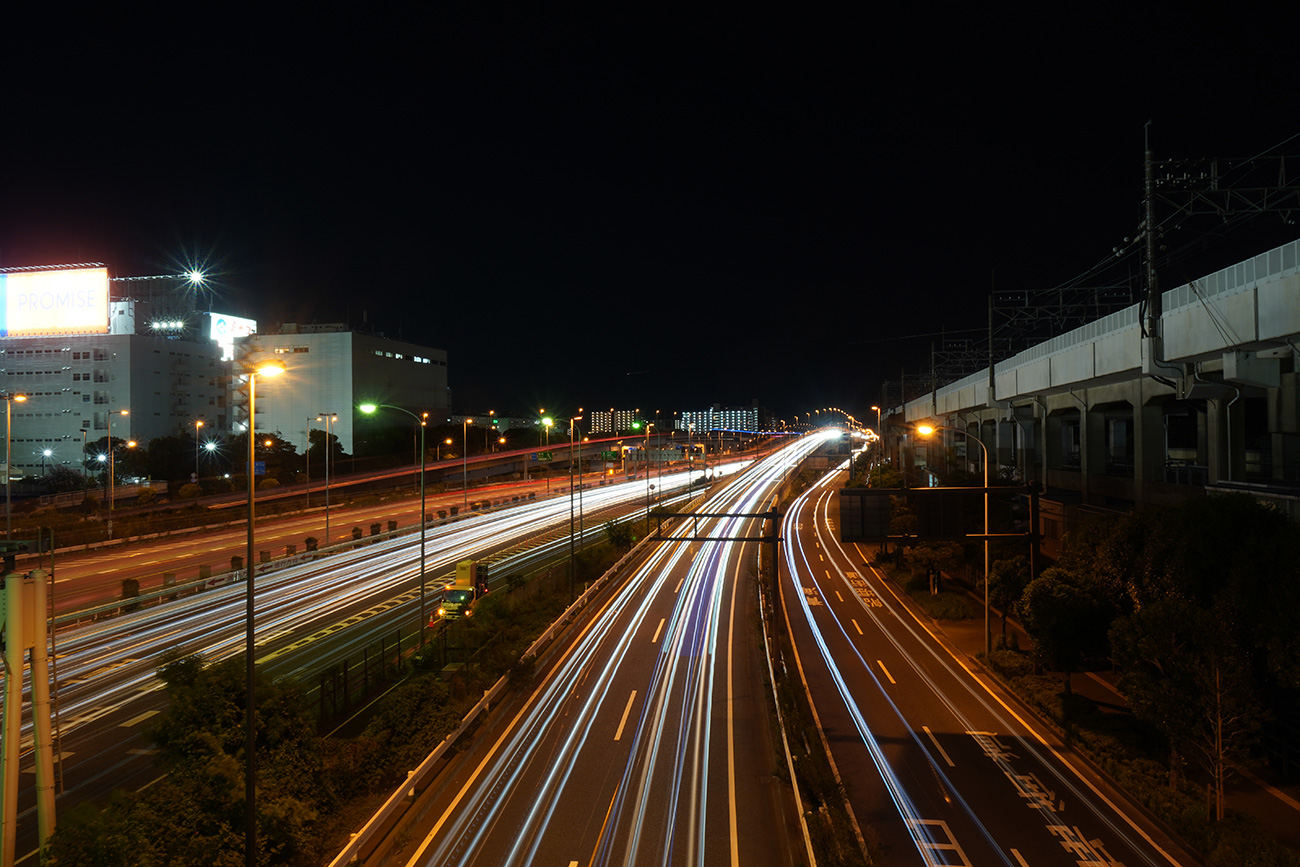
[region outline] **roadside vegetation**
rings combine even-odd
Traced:
[[[994,562],[991,572],[990,597],[1011,609],[1032,638],[1032,647],[1021,650],[1003,637],[988,663],[1008,684],[1129,792],[1214,865],[1300,865],[1300,854],[1278,843],[1253,817],[1231,810],[1226,783],[1243,769],[1263,772],[1271,753],[1262,746],[1279,723],[1294,725],[1300,705],[1300,532],[1286,516],[1242,494],[1193,499],[1174,508],[1144,510],[1092,522],[1066,540],[1060,562],[1030,580],[1027,564],[1011,556]],[[1131,713],[1087,699],[1072,690],[1072,674],[1100,668],[1119,672],[1118,685]]]
[[[522,654],[568,605],[568,560],[528,580],[517,579],[479,601],[472,619],[456,622],[454,642],[472,649],[469,663],[443,673],[437,640],[403,660],[403,680],[371,705],[359,734],[323,738],[321,722],[297,683],[272,681],[259,675],[256,687],[257,764],[259,864],[307,867],[328,863],[346,842],[348,836],[454,728],[492,683],[508,674],[517,685],[532,684],[532,662],[519,660]],[[155,719],[147,734],[158,748],[159,780],[138,792],[117,791],[100,803],[83,803],[61,813],[45,862],[60,867],[152,867],[156,865],[238,866],[244,863],[245,660],[241,655],[212,665],[195,656],[168,659],[157,672],[167,687],[169,708]],[[574,576],[579,587],[598,578],[623,554],[633,537],[617,524],[606,542],[578,553]]]

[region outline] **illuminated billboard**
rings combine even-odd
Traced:
[[[108,332],[108,277],[106,268],[80,269],[0,273],[0,337],[78,334],[103,334]]]
[[[231,360],[234,356],[234,342],[236,338],[248,336],[257,332],[257,324],[255,320],[215,313],[210,313],[210,330],[209,335],[212,340],[222,347],[223,353],[223,360]]]

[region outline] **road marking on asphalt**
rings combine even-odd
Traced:
[[[675,594],[679,592],[684,582],[684,576],[679,582],[673,592]]]
[[[931,731],[927,726],[922,726],[923,730],[928,737],[942,756],[949,767],[955,767],[954,763],[946,752],[939,743]]]
[[[637,694],[637,690],[633,690],[629,698],[620,722],[614,737],[615,742],[620,740],[620,739]]]
[[[120,724],[120,727],[133,727],[160,713],[158,710],[149,710],[132,719]]]
[[[864,635],[863,631],[855,619],[851,618],[851,622],[852,622],[859,635]]]
[[[835,592],[837,597],[842,604],[844,600],[842,596],[837,589]]]
[[[877,660],[878,664],[892,685],[897,683],[886,667],[882,660]]]
[[[951,830],[944,820],[926,820],[922,819],[908,822],[911,827],[913,838],[918,847],[929,851],[923,855],[928,863],[945,865],[945,867],[972,867],[961,846],[955,841]],[[938,838],[937,834],[921,833],[918,826],[940,829],[949,842],[935,842],[928,838]],[[961,860],[955,862],[949,861],[946,857],[941,859],[935,856],[935,852],[948,852]]]
[[[1010,851],[1021,867],[1029,867],[1028,862],[1021,855],[1018,850],[1013,848]]]
[[[64,751],[53,757],[52,762],[62,762],[76,753]],[[22,768],[22,773],[27,774],[36,774],[36,767],[34,763],[32,766]]]
[[[657,643],[658,638],[660,634],[665,623],[665,619],[662,617],[652,639],[652,643]]]
[[[160,753],[160,749],[131,749],[126,752],[131,755],[141,756],[154,755]]]

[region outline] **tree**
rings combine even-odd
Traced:
[[[631,522],[608,521],[605,525],[607,539],[614,548],[621,551],[629,550],[637,540]]]
[[[1182,755],[1193,754],[1212,779],[1216,797],[1216,817],[1224,817],[1224,782],[1256,740],[1264,716],[1252,677],[1242,675],[1247,668],[1242,650],[1233,639],[1222,612],[1203,609],[1183,599],[1162,600],[1118,621],[1112,629],[1110,639],[1116,663],[1124,670],[1118,684],[1136,715],[1160,731],[1169,744],[1171,782],[1178,777]]]
[[[83,490],[87,483],[86,476],[71,466],[61,465],[56,465],[49,470],[45,478],[46,485],[52,492],[66,492]]]
[[[1049,668],[1063,672],[1066,693],[1071,691],[1071,674],[1088,655],[1099,651],[1104,647],[1108,622],[1097,599],[1084,588],[1077,585],[1075,576],[1060,568],[1052,568],[1045,571],[1027,585],[1018,605],[1024,627],[1034,640],[1037,659]]]
[[[246,691],[244,658],[237,657],[209,666],[193,656],[170,661],[158,671],[169,692],[170,706],[147,732],[161,748],[161,760],[168,772],[160,781],[141,792],[115,795],[102,810],[82,809],[70,821],[61,821],[51,843],[51,857],[61,865],[199,864],[235,867],[243,862],[245,705]],[[258,845],[262,864],[312,862],[320,853],[319,809],[330,795],[314,725],[297,686],[275,683],[259,673],[255,686],[257,706]]]
[[[1008,610],[1021,596],[1030,579],[1030,570],[1028,558],[1022,554],[1008,558],[995,560],[991,563],[989,573],[989,594],[991,601],[1001,610],[1001,629],[1003,646],[1006,642]]]

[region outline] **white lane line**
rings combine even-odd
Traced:
[[[679,592],[684,582],[684,576],[679,582],[673,592],[675,594]]]
[[[877,660],[878,664],[888,679],[891,684],[896,684],[896,682],[882,660]]]
[[[637,694],[637,690],[633,690],[629,698],[623,715],[613,740],[619,741],[631,710],[634,701]]]
[[[842,596],[837,589],[835,592],[837,597],[842,604],[844,600]]]
[[[852,622],[859,635],[865,635],[861,629],[856,620],[851,618],[851,622]]]
[[[954,763],[946,752],[939,743],[929,728],[925,726],[921,727],[942,756],[949,767],[955,767]]]
[[[120,727],[133,727],[160,713],[158,710],[152,710],[145,712],[134,718],[120,724]]]
[[[1021,855],[1018,850],[1013,848],[1010,851],[1017,861],[1021,867],[1029,867],[1028,863]]]
[[[659,636],[665,623],[665,619],[661,618],[661,620],[656,630],[652,639],[652,643],[656,643]]]

